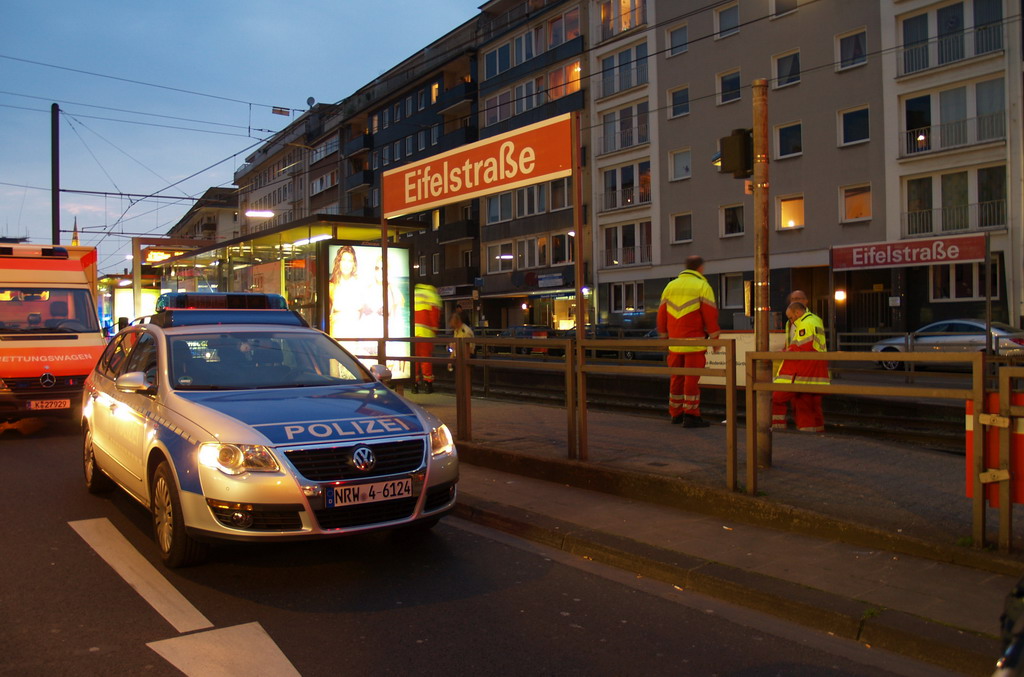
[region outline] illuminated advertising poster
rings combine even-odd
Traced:
[[[327,329],[330,335],[340,340],[343,346],[369,366],[379,363],[375,357],[361,357],[377,353],[376,339],[384,336],[384,301],[382,259],[382,248],[377,246],[345,243],[327,243],[328,287]],[[412,336],[410,319],[412,299],[410,276],[409,250],[390,245],[387,250],[388,258],[388,337],[408,339]],[[386,364],[396,379],[410,377],[410,362],[397,359],[393,356],[409,356],[410,343],[404,341],[394,342],[389,341],[386,348],[389,359]]]

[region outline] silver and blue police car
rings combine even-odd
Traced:
[[[458,477],[458,455],[449,429],[436,417],[392,391],[382,382],[391,376],[380,364],[369,370],[324,333],[311,328],[277,296],[233,294],[180,294],[162,298],[154,315],[121,331],[109,344],[85,384],[82,422],[86,489],[95,494],[119,486],[151,511],[161,558],[170,568],[200,562],[211,539],[264,540],[328,537],[393,527],[429,528],[454,507]]]

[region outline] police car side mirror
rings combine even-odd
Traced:
[[[145,372],[138,371],[125,373],[117,377],[115,384],[118,390],[130,392],[143,392],[151,390],[151,386],[148,382]]]
[[[371,366],[370,371],[374,378],[383,383],[389,383],[392,379],[392,371],[385,366],[380,364]]]

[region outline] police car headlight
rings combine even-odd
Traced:
[[[450,431],[446,425],[443,424],[431,430],[430,434],[431,450],[432,455],[436,456],[452,452],[454,446],[454,442]]]
[[[201,445],[199,452],[199,462],[208,467],[219,470],[227,474],[236,475],[248,472],[273,472],[279,470],[279,466],[272,452],[267,448],[261,445],[223,444],[219,443],[208,443]]]

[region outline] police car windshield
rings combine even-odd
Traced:
[[[312,331],[293,332],[285,331],[222,331],[214,333],[177,334],[168,337],[168,369],[172,386],[181,390],[228,390],[307,387],[371,382],[373,378],[356,359],[323,334]]]

